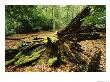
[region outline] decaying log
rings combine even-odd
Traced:
[[[99,52],[95,54],[91,60],[91,61],[88,66],[88,72],[101,72],[100,68],[99,64],[100,66],[100,62],[102,53],[100,50]]]
[[[56,57],[57,59],[53,64],[52,66],[56,67],[62,64],[61,55],[59,52],[59,48],[57,44],[58,43],[52,43],[51,39],[48,37],[47,38],[48,42],[47,43],[47,48],[51,49],[49,50],[51,51],[47,54],[49,54],[48,58],[52,58]]]
[[[78,33],[77,36],[78,37],[77,41],[90,40],[100,39],[101,38],[100,33],[94,32],[96,33],[92,32],[94,33]]]
[[[97,25],[91,24],[85,26],[81,26],[79,31],[76,33],[83,33],[81,32],[85,33],[96,32],[101,32],[106,33],[106,26],[98,27],[95,26]]]
[[[9,49],[5,50],[5,61],[7,61],[14,58],[15,56],[19,51],[18,49]]]
[[[19,52],[27,53],[27,55],[30,54],[29,52],[35,49],[40,46],[44,45],[45,47],[45,44],[40,44],[36,42],[37,43],[24,43],[20,45],[17,49],[6,49],[5,52],[5,61],[7,61],[15,57],[15,55]]]

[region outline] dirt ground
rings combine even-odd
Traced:
[[[45,38],[50,37],[56,34],[58,32],[56,31],[42,31],[40,32],[27,34],[17,34],[10,36],[6,37],[6,38],[10,38],[5,40],[5,49],[12,48],[17,48],[17,43],[24,41],[30,41],[34,38],[33,37],[37,36],[39,39],[41,37],[45,39]],[[11,39],[15,39],[13,40],[9,40]]]

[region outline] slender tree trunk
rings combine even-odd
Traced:
[[[59,20],[61,20],[61,8],[59,4]],[[61,28],[61,25],[58,27]]]
[[[73,19],[76,15],[75,10],[75,6],[74,4],[72,13],[72,17]]]
[[[67,24],[69,21],[69,4],[67,7]]]
[[[53,32],[55,29],[55,22],[54,11],[54,7],[56,6],[52,6],[52,13],[53,25]]]

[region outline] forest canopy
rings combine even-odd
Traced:
[[[5,8],[5,36],[17,33],[27,33],[42,30],[54,30],[58,29],[63,28],[79,13],[80,13],[83,8],[87,6],[81,5],[6,5]],[[106,6],[104,5],[98,5],[100,6],[93,5],[95,6],[90,6],[88,7],[92,8],[90,14],[81,21],[83,22],[82,25],[84,26],[90,24],[98,25],[96,26],[99,27],[105,25],[106,19]]]

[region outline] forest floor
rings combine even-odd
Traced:
[[[83,52],[86,57],[88,57],[89,60],[98,50],[101,50],[102,52],[101,60],[100,64],[100,68],[104,71],[106,71],[106,42],[105,38],[100,39],[92,40],[87,40],[81,41],[79,44],[83,47],[81,48],[85,51]],[[70,72],[76,70],[76,67],[71,65],[72,64],[66,63],[68,64],[63,64],[59,66],[61,67],[54,68],[44,64],[40,65],[30,66],[19,66],[15,68],[13,65],[7,66],[6,65],[5,71],[8,72]],[[11,40],[7,39],[9,40],[6,39],[5,42],[5,47],[6,49],[11,48],[15,48],[17,43],[21,41],[22,40],[30,41],[31,40],[33,35],[38,37],[41,38],[45,38],[53,36],[58,32],[56,31],[40,31],[42,32],[27,34],[17,34],[13,36],[7,37],[5,38],[13,38],[15,40]]]
[[[9,38],[5,40],[5,47],[6,49],[11,48],[15,48],[18,46],[16,44],[22,41],[24,41],[28,42],[32,40],[33,38],[33,36],[37,36],[37,38],[42,38],[47,39],[45,38],[53,36],[58,32],[56,31],[41,31],[39,32],[27,34],[17,34],[10,36],[9,36],[5,38]]]

